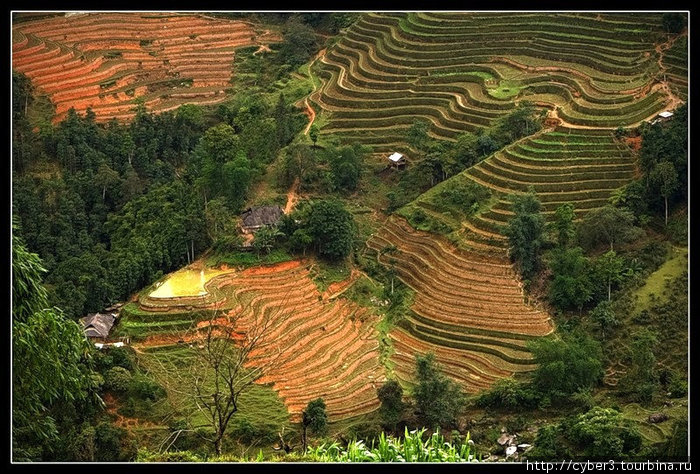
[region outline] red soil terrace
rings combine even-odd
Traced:
[[[48,95],[56,107],[55,121],[61,121],[71,107],[81,114],[92,107],[98,121],[127,120],[135,115],[136,99],[142,98],[147,108],[154,111],[173,110],[183,103],[212,104],[222,101],[232,78],[235,48],[278,41],[278,37],[268,31],[258,34],[251,23],[206,17],[194,14],[185,15],[160,13],[93,13],[44,19],[22,23],[13,27],[12,61],[14,69],[27,75],[40,92]]]

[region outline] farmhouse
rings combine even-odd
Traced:
[[[388,155],[389,165],[397,168],[402,167],[406,165],[406,161],[405,156],[400,153],[396,152],[395,152],[389,156]]]
[[[665,122],[669,120],[673,115],[673,113],[668,111],[664,111],[660,113],[656,117],[653,121],[649,122],[653,125],[660,122]]]
[[[275,205],[273,206],[259,206],[249,208],[243,212],[241,227],[243,233],[253,233],[263,227],[270,226],[277,224],[283,214],[283,209],[279,206]]]
[[[79,319],[83,325],[84,332],[87,337],[92,338],[106,339],[116,319],[116,313],[96,313],[92,314],[88,314],[86,317]]]

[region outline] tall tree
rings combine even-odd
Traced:
[[[222,446],[227,430],[234,415],[239,412],[239,402],[241,395],[247,391],[257,379],[278,362],[276,358],[252,368],[248,367],[251,354],[262,342],[266,336],[276,315],[271,312],[257,319],[251,324],[246,324],[244,333],[240,330],[239,316],[223,317],[214,310],[205,323],[191,328],[188,335],[199,342],[191,346],[192,356],[188,365],[183,367],[181,358],[154,358],[153,362],[161,368],[157,372],[158,382],[172,392],[180,395],[183,411],[189,413],[187,423],[201,438],[210,443],[217,455],[222,455]],[[194,419],[197,414],[204,418],[207,431],[198,430],[203,427]],[[182,338],[183,334],[177,333],[175,337]]]
[[[611,293],[612,285],[621,281],[624,262],[622,258],[617,256],[616,252],[614,250],[610,250],[600,257],[596,262],[598,272],[606,283],[608,292],[608,301],[611,301]]]
[[[554,399],[566,397],[582,389],[592,388],[601,378],[603,374],[601,359],[602,355],[600,344],[586,335],[575,335],[560,339],[550,338],[541,338],[531,341],[528,345],[534,356],[537,366],[532,379],[533,386],[542,394]]]
[[[327,422],[326,405],[322,398],[317,398],[317,399],[310,401],[302,412],[302,447],[303,452],[306,452],[307,444],[307,429],[311,429],[312,433],[319,435],[323,435],[327,430]]]
[[[585,247],[591,248],[599,243],[604,242],[609,244],[610,250],[614,250],[614,245],[631,241],[643,234],[642,230],[634,226],[635,217],[633,213],[627,209],[614,207],[610,205],[592,211],[587,214],[579,225],[578,230],[579,239]]]
[[[658,189],[658,193],[664,198],[665,212],[665,224],[668,225],[668,201],[670,196],[678,189],[679,185],[678,174],[673,164],[668,161],[663,161],[656,164],[649,175],[649,179],[656,189]]]
[[[28,252],[22,239],[18,236],[19,228],[13,223],[12,250],[12,344],[13,368],[12,381],[13,399],[12,410],[13,460],[41,460],[42,451],[51,451],[59,435],[52,407],[76,404],[96,396],[97,388],[93,377],[91,347],[78,324],[65,318],[60,309],[49,306],[46,290],[42,286],[41,275],[46,272],[38,255]]]
[[[376,390],[381,404],[379,412],[384,425],[395,431],[398,424],[402,419],[405,406],[403,399],[403,390],[400,384],[395,380],[389,380]]]
[[[579,246],[571,249],[561,248],[553,251],[550,266],[553,275],[553,279],[549,289],[549,299],[558,309],[578,308],[580,313],[583,306],[592,299],[594,286],[591,277],[591,266],[589,260],[584,256],[583,251]]]
[[[446,377],[441,371],[435,360],[435,354],[431,352],[424,355],[416,355],[416,386],[413,392],[413,396],[423,421],[431,428],[453,426],[463,407],[464,401],[464,396],[459,385]]]
[[[513,208],[515,216],[509,222],[503,233],[509,238],[511,259],[517,262],[524,278],[528,279],[532,277],[538,269],[541,251],[544,241],[545,220],[541,213],[541,204],[532,188],[527,194],[513,196]]]
[[[558,207],[555,212],[555,219],[552,224],[552,227],[556,234],[557,242],[560,247],[566,247],[574,238],[576,234],[574,222],[575,216],[573,203],[566,203]]]
[[[320,256],[332,260],[339,260],[345,257],[351,252],[355,233],[355,224],[352,214],[346,210],[342,202],[335,200],[315,201],[311,207],[308,219],[308,226],[309,232],[313,237],[316,248]]]

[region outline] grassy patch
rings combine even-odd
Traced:
[[[316,260],[315,264],[311,267],[310,272],[312,279],[318,288],[320,292],[323,292],[333,283],[342,281],[346,279],[350,276],[350,269],[346,261],[331,263],[320,260]]]
[[[621,408],[622,415],[626,419],[633,422],[646,442],[652,444],[663,442],[671,436],[674,422],[681,419],[687,418],[688,414],[687,400],[683,400],[669,407],[664,406],[652,408],[645,408],[636,403],[631,403],[626,405]],[[668,420],[658,423],[649,423],[648,418],[649,414],[661,412],[669,416]]]
[[[667,282],[676,278],[682,274],[682,272],[688,268],[688,248],[672,247],[672,257],[668,260],[657,270],[650,275],[643,286],[634,292],[634,296],[636,296],[635,313],[650,308],[653,296],[660,297],[662,302],[668,300],[668,295],[663,294]]]
[[[189,418],[192,425],[196,426],[206,424],[206,417],[204,413],[198,410],[194,402],[194,396],[188,393],[188,389],[175,373],[186,374],[194,361],[194,350],[186,346],[172,346],[146,352],[139,355],[139,363],[147,372],[149,376],[165,386],[169,403],[173,409],[172,415],[180,417]],[[245,420],[255,427],[261,428],[274,435],[284,427],[290,427],[289,415],[284,404],[277,394],[269,385],[252,385],[241,394],[238,403],[238,411],[232,420],[230,428],[234,428]]]
[[[499,82],[497,87],[493,88],[487,88],[489,95],[497,99],[508,99],[517,96],[526,86],[519,85],[517,81],[504,80]]]
[[[269,265],[294,260],[293,256],[283,249],[275,249],[268,253],[263,253],[259,254],[255,252],[236,252],[224,254],[214,254],[207,258],[205,262],[206,266],[211,267],[216,267],[225,264],[231,266],[247,268],[247,267],[259,265]]]
[[[51,120],[55,113],[55,107],[47,95],[35,94],[34,99],[31,105],[27,107],[27,120],[32,127],[39,127],[50,124]]]

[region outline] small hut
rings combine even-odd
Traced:
[[[253,233],[263,227],[272,226],[278,223],[283,214],[283,210],[280,206],[275,205],[271,206],[259,206],[246,209],[241,216],[242,220],[241,225],[241,229],[243,233],[248,234]]]
[[[113,326],[117,316],[117,313],[92,313],[94,314],[89,314],[85,317],[80,319],[81,323],[82,323],[84,332],[87,337],[93,339],[100,339],[105,340],[108,336],[110,331]]]
[[[652,126],[653,125],[660,122],[665,122],[669,120],[673,115],[673,113],[669,111],[664,111],[660,113],[659,113],[654,120],[650,122]]]
[[[388,157],[389,162],[389,166],[397,168],[403,167],[406,165],[406,161],[405,156],[400,153],[396,152],[395,152],[389,156]]]

